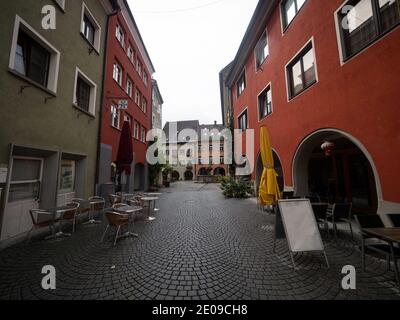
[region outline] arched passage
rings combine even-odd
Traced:
[[[353,211],[356,213],[377,213],[380,186],[379,178],[371,157],[366,149],[357,139],[350,135],[341,131],[334,129],[325,129],[313,133],[305,139],[300,145],[296,153],[293,163],[293,178],[295,193],[298,196],[310,196],[324,202],[349,202],[353,203]],[[321,148],[322,144],[328,141],[334,144],[332,156],[327,156]]]
[[[144,190],[145,186],[145,167],[143,164],[139,163],[135,165],[134,178],[134,189],[135,191],[139,191]]]
[[[179,181],[180,179],[180,175],[178,171],[173,171],[172,176],[172,180],[175,181]]]
[[[188,171],[185,172],[185,180],[188,181],[192,181],[194,177],[194,176],[193,172],[188,170]]]
[[[283,192],[284,190],[284,175],[282,165],[280,159],[275,151],[273,149],[273,153],[275,169],[278,175],[278,183],[280,191]],[[257,194],[259,187],[261,178],[263,171],[263,165],[262,160],[261,153],[259,153],[257,158],[255,171],[256,169],[256,182]]]
[[[198,175],[201,176],[207,176],[208,174],[207,169],[203,167],[204,168],[200,168],[198,172]]]
[[[220,167],[216,168],[215,167],[214,174],[216,176],[222,176],[222,177],[226,176],[226,172],[224,168]]]

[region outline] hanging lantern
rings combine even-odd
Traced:
[[[321,149],[325,152],[325,156],[328,157],[332,156],[334,151],[335,145],[334,143],[327,141],[321,145]]]

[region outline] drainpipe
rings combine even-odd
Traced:
[[[107,15],[107,19],[104,50],[103,69],[102,92],[100,104],[100,122],[98,134],[98,143],[97,156],[96,167],[95,180],[95,184],[94,188],[97,194],[96,188],[99,182],[100,166],[101,143],[102,130],[103,120],[103,112],[105,96],[106,74],[107,74],[106,70],[108,57],[108,46],[109,26],[111,17],[116,16],[120,11],[120,7],[111,14]]]

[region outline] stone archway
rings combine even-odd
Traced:
[[[324,202],[349,202],[353,203],[353,211],[356,213],[377,213],[379,201],[380,185],[378,175],[372,159],[367,150],[356,138],[344,132],[334,129],[325,129],[314,132],[304,139],[298,148],[293,161],[293,178],[295,195],[300,196],[307,196],[319,199]],[[327,141],[334,143],[334,152],[332,156],[326,156],[320,146]]]
[[[179,181],[180,179],[180,175],[178,171],[173,171],[172,176],[172,180],[175,181]]]
[[[188,170],[189,171],[186,171],[184,175],[185,177],[185,181],[193,181],[194,176],[193,172]]]
[[[225,169],[221,167],[218,167],[214,169],[214,176],[222,176],[222,177],[226,176],[226,171]]]

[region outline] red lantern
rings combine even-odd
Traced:
[[[328,157],[332,156],[334,151],[335,146],[334,143],[327,141],[321,145],[321,149],[325,152],[325,156]]]

